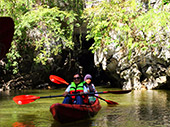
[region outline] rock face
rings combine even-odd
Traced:
[[[20,65],[21,75],[17,75],[12,78],[2,78],[7,72],[3,71],[5,67],[3,61],[0,61],[0,76],[1,74],[0,88],[5,89],[11,89],[8,87],[15,87],[15,89],[35,88],[46,87],[49,85],[45,83],[50,82],[48,76],[52,74],[58,75],[63,78],[68,82],[72,80],[72,75],[76,72],[83,72],[84,74],[89,73],[93,75],[93,79],[100,82],[95,85],[100,84],[105,80],[104,82],[111,81],[111,85],[114,87],[119,87],[125,89],[140,89],[144,88],[149,89],[155,89],[164,87],[169,88],[170,78],[170,50],[169,46],[170,34],[170,28],[163,28],[157,29],[157,33],[160,33],[155,35],[155,42],[159,45],[155,47],[149,47],[145,50],[141,50],[140,48],[135,48],[131,50],[127,49],[123,42],[120,41],[119,47],[116,43],[112,43],[97,50],[93,55],[89,49],[93,42],[93,40],[86,43],[85,37],[87,33],[86,24],[80,27],[83,29],[75,28],[74,35],[73,39],[75,43],[75,46],[73,51],[69,49],[63,49],[61,54],[48,59],[48,65],[50,65],[48,68],[48,72],[43,71],[47,68],[40,66],[35,70],[31,61],[32,57],[26,55],[25,61]],[[147,40],[147,43],[153,43],[150,39],[153,33],[149,33],[144,35],[142,31],[135,31],[137,36],[146,37],[143,39]],[[160,4],[160,1],[152,0],[150,3],[153,8],[157,8]],[[147,13],[148,9],[148,0],[139,0],[139,2],[143,2],[144,9]],[[111,30],[110,35],[114,41],[118,34],[122,34],[121,31],[117,33]],[[102,0],[97,0],[91,5],[86,5],[86,9],[92,7]],[[39,34],[34,31],[34,30],[30,33],[34,33]],[[169,10],[170,6],[165,9]],[[102,50],[106,48],[108,50]],[[5,84],[4,86],[1,84]]]
[[[144,51],[142,51],[138,49],[137,48],[133,50],[131,55],[129,59],[128,56],[128,50],[124,49],[124,47],[118,46],[118,47],[113,43],[107,46],[108,51],[104,51],[101,49],[95,52],[94,57],[95,65],[98,66],[101,64],[103,69],[104,70],[109,73],[113,78],[118,79],[119,76],[120,78],[121,84],[124,90],[125,89],[140,89],[144,86],[148,89],[160,88],[160,87],[164,85],[164,86],[169,87],[168,85],[170,73],[170,65],[169,67],[170,61],[170,49],[166,46],[168,42],[168,40],[163,40],[165,41],[161,41],[159,46],[154,49],[148,49]]]
[[[124,89],[140,89],[144,88],[148,89],[169,88],[170,76],[170,52],[169,43],[170,37],[168,33],[170,32],[170,31],[169,27],[166,28],[159,26],[153,31],[151,31],[147,33],[143,33],[143,31],[137,30],[135,32],[135,37],[139,36],[144,38],[144,40],[148,41],[145,43],[152,44],[156,44],[156,46],[148,46],[147,49],[143,50],[137,47],[131,50],[127,48],[124,44],[126,42],[121,42],[120,38],[119,41],[119,46],[115,43],[114,42],[109,45],[106,46],[101,49],[97,50],[94,54],[94,60],[95,64],[97,67],[102,66],[103,70],[111,76],[111,78],[115,79],[119,82],[120,86]],[[152,8],[158,8],[162,3],[161,1],[153,0],[149,2],[146,0],[140,0],[137,2],[143,3],[143,8],[144,12],[150,11],[149,10],[149,3]],[[118,31],[117,34],[114,30],[110,32],[110,36],[112,37],[112,40],[118,39],[116,38],[122,34],[122,31]],[[162,6],[163,9],[169,11],[169,6],[164,4],[164,6]],[[150,37],[154,35],[155,38],[154,41]],[[107,49],[108,50],[103,50],[103,49]],[[111,84],[114,86],[114,83]]]

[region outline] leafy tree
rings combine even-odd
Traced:
[[[104,51],[108,50],[107,49],[107,45],[114,43],[118,45],[116,46],[122,46],[125,50],[123,51],[128,52],[130,58],[132,50],[135,48],[139,48],[141,51],[153,47],[151,48],[157,47],[159,42],[157,41],[156,36],[159,37],[162,35],[158,35],[160,30],[164,29],[168,29],[169,25],[170,13],[161,9],[161,7],[157,9],[154,9],[150,8],[148,12],[142,11],[143,7],[139,4],[137,4],[135,0],[125,1],[117,0],[119,1],[112,0],[109,2],[105,1],[92,8],[89,8],[85,10],[83,18],[85,18],[88,23],[88,32],[87,39],[94,38],[94,43],[91,47],[92,51],[94,52],[99,49],[103,48],[105,49]]]
[[[16,0],[10,1],[2,0],[1,3],[1,9],[0,7],[1,16],[10,16],[14,19],[15,25],[15,33],[12,45],[10,51],[7,55],[8,61],[7,65],[7,69],[13,69],[13,73],[15,73],[15,74],[19,71],[19,67],[20,63],[22,63],[26,57],[26,56],[30,56],[31,61],[41,65],[46,66],[48,61],[52,56],[57,55],[59,51],[60,53],[62,48],[68,48],[72,49],[74,44],[72,40],[72,36],[74,28],[74,24],[77,16],[73,11],[63,11],[60,9],[56,7],[48,6],[49,3],[51,6],[50,0],[43,1],[27,0]],[[42,4],[41,6],[39,5]]]

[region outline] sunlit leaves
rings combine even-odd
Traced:
[[[88,34],[86,37],[88,41],[91,38],[93,38],[95,42],[94,43],[91,47],[92,52],[94,52],[98,49],[100,48],[104,48],[108,47],[109,44],[113,43],[117,43],[117,45],[125,46],[124,47],[124,49],[127,49],[129,54],[127,54],[129,59],[132,53],[133,49],[137,48],[141,50],[141,51],[145,51],[151,47],[155,48],[159,46],[159,40],[163,38],[160,32],[160,34],[159,35],[159,31],[163,29],[165,30],[169,30],[169,26],[170,14],[168,11],[166,11],[159,9],[154,9],[150,8],[149,12],[142,11],[142,7],[139,3],[137,4],[135,0],[124,1],[118,0],[116,1],[112,0],[109,2],[103,2],[100,4],[91,8],[86,9],[84,13],[85,16],[83,16],[87,19],[88,25]]]
[[[127,43],[127,45],[131,45],[132,41],[131,39],[127,39],[128,37],[131,29],[129,25],[131,23],[132,17],[136,16],[134,15],[136,14],[132,12],[135,12],[136,6],[132,1],[129,1],[124,3],[120,1],[113,1],[109,2],[103,2],[97,6],[94,7],[85,11],[85,13],[87,17],[89,31],[88,32],[87,39],[94,38],[95,42],[95,44],[90,48],[94,50],[94,51],[99,48],[96,47],[103,45],[101,46],[109,45],[112,41],[113,43],[113,36],[115,36],[108,33],[111,31],[115,31],[116,35],[120,33],[120,35],[118,35],[123,37],[119,37],[124,39],[125,43]],[[119,40],[115,40],[116,43]],[[127,40],[129,40],[129,44],[128,44]],[[133,5],[133,8],[130,7]],[[102,44],[97,44],[100,43]]]
[[[13,67],[13,69],[15,73],[17,72],[19,63],[22,62],[23,58],[27,55],[34,58],[32,58],[36,64],[45,65],[47,64],[48,59],[50,59],[55,55],[56,55],[61,52],[62,48],[68,48],[72,49],[74,45],[72,37],[76,18],[77,14],[74,13],[74,11],[61,11],[61,9],[54,7],[51,8],[43,3],[45,5],[39,6],[34,0],[30,0],[28,4],[27,2],[29,1],[25,0],[20,0],[8,1],[2,0],[0,7],[0,10],[6,10],[0,15],[6,16],[10,16],[14,19],[15,25],[15,33],[12,46],[9,53],[8,52],[8,57],[9,61],[7,65],[7,68]],[[78,22],[76,25],[79,26]]]
[[[66,46],[67,47],[72,48],[73,44],[71,44],[72,38],[73,27],[73,23],[75,19],[74,14],[71,14],[67,12],[61,11],[57,8],[47,8],[39,7],[39,9],[26,13],[21,24],[22,24],[21,28],[25,28],[29,32],[28,35],[31,36],[36,37],[38,38],[33,38],[30,40],[33,45],[35,46],[35,50],[36,50],[38,54],[34,60],[37,63],[41,62],[44,66],[48,58],[54,53],[56,56],[58,52],[59,50],[56,49],[62,47],[60,46],[58,47],[57,45],[61,44]],[[31,35],[32,30],[34,27],[36,33],[35,35]],[[62,26],[65,21],[66,25],[67,26],[62,27]],[[28,24],[32,24],[30,28]],[[57,52],[54,52],[54,48],[57,51]],[[16,29],[19,30],[21,29]]]

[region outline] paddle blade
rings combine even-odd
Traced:
[[[54,75],[50,75],[49,79],[53,82],[58,84],[62,84],[57,80],[56,81],[56,77]]]
[[[62,78],[55,75],[50,75],[50,77],[49,77],[52,82],[59,84],[64,84],[68,85],[70,84],[63,79]]]
[[[20,96],[15,96],[13,99],[13,100],[16,104],[21,105],[28,104],[36,100],[37,99],[41,98],[33,95],[18,95]]]
[[[98,98],[106,102],[107,102],[107,104],[115,105],[119,103],[109,100],[107,100],[99,96],[95,96]]]
[[[106,104],[111,104],[115,105],[119,103],[109,100],[104,100],[108,103]]]

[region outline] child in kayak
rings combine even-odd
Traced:
[[[97,91],[95,88],[94,84],[92,82],[92,76],[90,74],[86,74],[84,78],[85,84],[88,90],[88,92],[95,92],[96,93]],[[94,101],[97,99],[93,96],[88,96],[89,102],[90,104],[94,102]],[[95,94],[95,96],[99,96],[97,95],[99,94]]]

